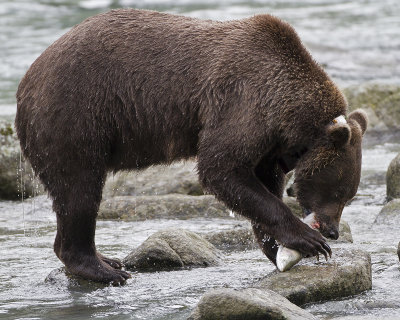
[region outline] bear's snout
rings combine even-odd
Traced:
[[[326,225],[319,229],[319,230],[323,236],[330,239],[337,240],[339,237],[339,232],[337,227],[335,226],[326,226]]]
[[[330,230],[328,236],[328,238],[335,240],[337,240],[339,238],[339,234],[338,230],[334,229],[336,230]]]

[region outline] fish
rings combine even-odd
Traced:
[[[301,253],[296,250],[291,249],[286,247],[281,244],[278,248],[276,259],[276,265],[279,271],[284,272],[289,270],[300,261],[304,257]],[[319,225],[315,218],[315,214],[311,213],[305,217],[302,221],[313,229],[318,229]]]

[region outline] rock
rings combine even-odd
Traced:
[[[400,198],[400,152],[391,162],[388,168],[386,176],[387,196],[388,200],[390,200],[396,198]]]
[[[375,221],[375,223],[381,224],[398,225],[400,222],[400,199],[394,199],[386,204],[381,210],[378,215]]]
[[[400,260],[400,242],[399,242],[397,250],[397,254],[399,258],[399,262]]]
[[[351,230],[349,224],[343,220],[341,220],[339,224],[339,236],[338,240],[333,240],[327,239],[331,243],[353,243],[353,240]],[[294,215],[295,215],[300,218],[304,217],[303,216],[303,210],[299,203],[297,202],[296,198],[290,197],[283,197],[283,202],[290,208]]]
[[[203,267],[213,265],[218,265],[220,253],[214,246],[199,235],[192,232],[180,229],[167,229],[155,233],[147,239],[137,248],[130,253],[123,261],[127,269],[136,270],[144,270],[149,271],[162,270],[186,267]]]
[[[187,219],[201,217],[223,217],[225,218],[230,217],[230,211],[220,202],[216,200],[214,196],[209,195],[199,196],[191,196],[179,194],[168,194],[170,195],[150,196],[139,196],[135,197],[127,196],[122,196],[111,198],[102,202],[99,211],[98,219],[120,219],[128,221],[141,221],[149,219],[165,219],[169,218],[182,219]]]
[[[282,273],[275,271],[269,274],[256,285],[259,288],[264,288],[272,290],[283,296],[296,305],[301,305],[314,302],[331,300],[358,294],[366,290],[370,290],[372,286],[371,269],[371,259],[369,253],[359,250],[353,250],[337,248],[333,248],[333,254],[331,259],[327,262],[323,261],[316,263],[315,258],[304,259],[301,261],[289,271]]]
[[[212,244],[219,249],[224,250],[241,250],[254,249],[259,248],[255,240],[254,234],[249,223],[247,226],[241,225],[235,226],[234,228],[229,230],[217,231],[205,234],[203,237]]]
[[[290,209],[294,215],[300,218],[304,217],[303,216],[303,210],[299,203],[297,201],[295,197],[283,197],[283,201]]]
[[[400,318],[397,316],[389,316],[385,315],[381,317],[378,318],[376,315],[355,315],[351,316],[349,316],[330,318],[332,320],[375,320],[379,319],[390,320],[399,320]]]
[[[345,89],[343,91],[348,101],[350,109],[354,110],[358,108],[362,108],[366,111],[369,118],[369,129],[381,130],[394,128],[398,128],[400,125],[400,87],[393,85],[375,84],[367,84],[369,85],[356,86],[352,86]]]
[[[297,320],[316,319],[313,315],[291,303],[285,298],[270,290],[262,290],[254,288],[250,288],[242,290],[236,290],[227,288],[210,290],[203,296],[197,306],[187,320],[209,320],[216,319],[220,320],[245,319],[257,320],[272,319],[290,319]]]
[[[43,193],[43,188],[39,182],[39,180],[35,178],[31,166],[21,156],[19,142],[13,127],[12,123],[4,120],[0,120],[0,199],[15,200],[21,199],[23,194],[24,199],[33,196],[38,195]]]
[[[110,174],[107,179],[103,191],[103,198],[107,199],[111,197],[120,196],[162,195],[175,193],[193,195],[203,195],[203,191],[198,180],[198,176],[196,172],[196,163],[192,161],[174,163],[168,166],[164,165],[153,166],[145,170],[127,172],[127,171]]]
[[[91,290],[101,289],[110,286],[106,283],[97,282],[85,279],[75,275],[68,272],[65,267],[62,267],[57,269],[52,270],[46,278],[45,281],[46,283],[50,284],[64,288],[68,287],[69,288],[80,288],[80,291],[84,287],[88,288]]]

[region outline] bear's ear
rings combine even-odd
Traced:
[[[349,126],[346,122],[334,122],[328,126],[327,131],[328,136],[336,148],[339,148],[343,146],[348,143],[349,143],[351,136],[351,130]]]
[[[354,120],[359,124],[362,131],[362,134],[364,134],[367,128],[368,124],[368,118],[366,114],[366,112],[361,109],[357,109],[349,114],[348,118]]]

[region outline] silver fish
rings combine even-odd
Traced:
[[[303,258],[302,254],[296,250],[290,249],[281,245],[280,245],[278,249],[276,259],[276,263],[278,270],[282,272],[287,271],[289,270]],[[314,228],[316,224],[315,216],[313,212],[301,220],[312,228]]]

